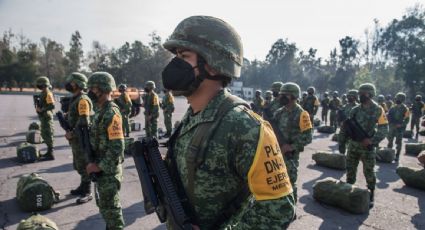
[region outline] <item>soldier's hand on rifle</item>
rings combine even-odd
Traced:
[[[282,148],[283,153],[292,152],[294,150],[292,146],[288,144],[284,144],[283,143]]]
[[[101,172],[101,169],[96,165],[98,164],[93,163],[89,163],[86,167],[87,174],[91,175],[89,174],[93,173],[97,173]]]
[[[366,138],[364,139],[363,139],[362,143],[363,147],[367,148],[369,145],[372,145],[372,142],[370,138]]]
[[[67,140],[71,140],[73,137],[73,132],[66,132],[65,136]]]

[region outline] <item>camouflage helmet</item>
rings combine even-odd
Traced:
[[[343,94],[342,97],[344,100],[347,96],[347,94]]]
[[[390,100],[392,97],[391,93],[390,95],[389,93],[386,97],[387,100]]]
[[[415,100],[422,100],[422,96],[418,94],[418,95],[415,96]]]
[[[268,97],[272,97],[272,91],[268,90],[265,92],[265,97],[267,98]]]
[[[90,88],[96,87],[100,89],[101,91],[106,92],[110,92],[116,89],[116,86],[115,81],[112,75],[106,72],[95,72],[89,77],[87,86]]]
[[[308,93],[305,91],[302,92],[302,97],[307,97]]]
[[[350,90],[349,90],[347,94],[347,96],[352,96],[357,98],[358,96],[358,91],[354,89]]]
[[[279,93],[282,94],[290,94],[294,96],[295,98],[299,98],[300,97],[300,93],[301,91],[299,86],[298,85],[298,84],[292,82],[288,82],[284,84],[283,85],[281,88]]]
[[[127,85],[125,84],[120,84],[118,88],[121,92],[121,90],[126,90],[127,89]]]
[[[283,86],[283,82],[273,82],[271,88],[272,92],[279,92],[282,86]]]
[[[86,89],[87,87],[87,83],[88,79],[87,78],[84,74],[76,72],[74,72],[66,78],[66,83],[69,83],[74,82],[78,87],[82,89]]]
[[[385,98],[384,95],[381,94],[377,96],[379,97],[377,98],[378,102],[384,102]]]
[[[324,96],[328,96],[330,94],[328,92],[324,92]]]
[[[376,92],[376,89],[374,85],[370,83],[363,83],[365,84],[361,84],[359,88],[359,93],[367,93],[369,94],[371,98],[375,96]]]
[[[243,61],[243,48],[240,36],[238,34],[229,24],[220,19],[209,16],[193,16],[183,20],[179,23],[170,37],[163,45],[168,51],[175,53],[177,48],[184,48],[192,50],[204,58],[208,65],[221,74],[230,77],[239,78]]]
[[[35,84],[36,86],[40,85],[41,86],[49,87],[51,86],[50,83],[49,79],[45,76],[41,76],[37,78]]]
[[[406,95],[404,93],[400,92],[399,92],[395,95],[395,99],[397,100],[401,100],[399,101],[404,102],[406,98]]]
[[[308,87],[307,92],[310,93],[314,94],[315,92],[315,88],[313,86],[309,86],[311,87]]]
[[[262,91],[260,90],[256,90],[255,93],[257,95],[261,95]]]
[[[339,93],[338,91],[334,91],[333,94],[334,97],[338,97]]]
[[[145,88],[147,88],[151,90],[155,89],[156,88],[155,83],[154,81],[147,81],[145,84]]]

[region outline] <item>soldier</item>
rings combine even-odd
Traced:
[[[73,72],[66,80],[65,89],[73,94],[72,98],[70,102],[69,111],[67,114],[67,120],[72,130],[66,133],[65,136],[71,146],[73,157],[73,166],[80,176],[80,184],[77,188],[70,191],[71,194],[81,196],[76,200],[77,204],[85,203],[93,199],[91,191],[91,179],[86,171],[87,161],[79,138],[83,138],[81,134],[77,131],[84,127],[88,130],[91,124],[90,120],[90,116],[93,115],[93,106],[91,101],[84,91],[87,89],[87,77],[81,73]]]
[[[159,100],[158,95],[154,92],[155,87],[155,83],[152,81],[147,81],[145,84],[145,93],[143,102],[145,109],[144,116],[145,114],[145,128],[146,136],[149,137],[158,137],[157,135],[159,111]]]
[[[387,113],[389,109],[388,108],[386,102],[385,104],[385,99],[384,95],[380,94],[378,97],[378,100],[377,101],[379,105],[383,108],[386,113]]]
[[[356,180],[357,169],[360,159],[363,164],[363,173],[366,178],[367,186],[370,192],[370,207],[373,207],[374,201],[374,194],[376,183],[376,176],[374,171],[374,167],[376,162],[375,157],[375,152],[373,146],[378,146],[380,141],[384,138],[388,132],[388,122],[385,113],[382,108],[375,102],[372,99],[376,92],[374,84],[366,83],[359,86],[360,105],[355,106],[350,113],[349,118],[355,119],[361,128],[368,134],[369,138],[366,138],[359,142],[349,139],[346,131],[342,129],[339,136],[339,152],[343,154],[345,153],[345,145],[348,140],[347,167],[347,183],[355,184]]]
[[[294,191],[294,198],[297,203],[297,184],[296,184],[298,172],[299,160],[299,156],[302,151],[304,151],[304,146],[312,142],[312,124],[308,112],[303,109],[297,102],[297,101],[300,96],[300,89],[298,85],[289,81],[283,85],[280,92],[280,100],[283,107],[276,111],[274,115],[273,121],[275,129],[274,129],[277,134],[279,142],[285,161],[290,180]]]
[[[325,92],[324,95],[324,97],[321,102],[322,110],[321,116],[321,120],[324,121],[325,125],[327,125],[328,117],[329,106],[330,100],[328,94],[328,92]]]
[[[190,212],[195,229],[286,229],[294,216],[294,202],[291,186],[282,155],[275,136],[269,124],[250,109],[245,101],[229,93],[224,87],[234,78],[239,78],[243,60],[242,45],[240,38],[234,29],[227,23],[219,19],[207,16],[193,16],[182,21],[177,27],[163,47],[177,55],[167,66],[161,75],[165,88],[171,89],[175,95],[185,95],[190,106],[181,123],[170,139],[166,161],[175,180],[180,181],[177,186],[179,190],[183,190],[195,212]],[[278,162],[279,167],[272,167],[271,162]]]
[[[314,117],[316,114],[318,110],[320,103],[316,96],[314,95],[315,91],[315,88],[313,87],[309,87],[307,90],[308,95],[305,100],[302,107],[305,110],[309,113],[311,122],[313,124]]]
[[[123,177],[122,172],[122,163],[124,159],[124,137],[122,125],[122,119],[119,108],[112,100],[112,91],[116,88],[115,81],[111,74],[104,72],[95,72],[90,77],[88,81],[89,95],[90,99],[97,105],[90,132],[90,141],[94,156],[94,162],[90,162],[85,169],[90,176],[93,172],[97,175],[95,184],[96,194],[96,203],[99,208],[100,212],[106,223],[106,229],[124,229],[124,221],[120,202],[119,193]]]
[[[338,91],[334,91],[333,93],[333,97],[329,104],[329,109],[331,110],[330,115],[330,126],[333,126],[335,129],[336,131],[338,124],[337,114],[341,106],[341,101],[338,96]]]
[[[115,101],[115,103],[119,106],[121,114],[123,121],[123,129],[125,136],[125,137],[129,137],[130,130],[129,117],[131,113],[132,103],[132,102],[129,95],[126,91],[127,89],[127,85],[125,84],[120,84],[118,88],[118,89],[121,94]]]
[[[167,138],[171,136],[172,130],[172,112],[173,114],[175,108],[174,105],[174,98],[170,90],[165,89],[163,90],[164,94],[161,104],[160,104],[162,109],[163,109],[164,122],[166,129],[166,133],[161,137]]]
[[[273,117],[271,113],[271,107],[273,101],[272,94],[273,96],[273,92],[269,90],[268,89],[265,93],[265,100],[263,108],[263,118],[268,121],[271,121],[272,117]]]
[[[342,106],[346,105],[348,103],[347,98],[347,94],[343,94],[341,100]]]
[[[394,103],[393,103],[391,94],[388,94],[386,97],[386,103],[385,101],[388,110],[391,108]]]
[[[281,82],[275,82],[273,83],[272,84],[271,89],[273,97],[273,99],[271,102],[269,112],[266,116],[266,118],[272,119],[274,112],[278,110],[281,106],[279,100],[278,101],[280,89],[282,87],[283,83]],[[268,121],[272,121],[270,120],[266,119]]]
[[[410,118],[410,113],[408,107],[404,103],[406,97],[404,93],[398,92],[395,97],[395,104],[390,109],[388,113],[389,128],[389,132],[387,137],[388,141],[388,149],[393,147],[394,136],[396,138],[395,143],[396,141],[396,155],[395,162],[398,162],[402,146],[402,141],[403,133],[405,130]]]
[[[302,97],[300,101],[300,105],[304,108],[304,105],[306,101],[306,99],[308,95],[308,93],[304,91],[303,93],[302,91]]]
[[[350,90],[347,95],[347,104],[346,104],[341,108],[340,113],[338,116],[338,117],[340,124],[348,117],[353,107],[357,106],[358,96],[358,91],[354,89],[352,90]]]
[[[261,90],[256,90],[254,100],[253,98],[253,103],[252,110],[261,116],[262,116],[262,112],[264,103],[264,100],[261,94],[262,94]]]
[[[411,129],[412,133],[415,126],[416,126],[416,130],[415,139],[418,139],[419,132],[420,126],[420,119],[423,114],[424,116],[425,108],[425,104],[422,100],[422,96],[420,95],[416,95],[415,100],[415,101],[412,106],[412,114]]]
[[[36,111],[38,115],[41,125],[41,135],[44,141],[47,146],[47,151],[39,160],[55,160],[54,153],[54,141],[53,139],[54,135],[53,112],[55,107],[54,102],[54,97],[52,93],[49,88],[51,87],[49,79],[45,76],[37,77],[36,83],[36,87],[42,91],[39,95],[40,101],[36,107]]]

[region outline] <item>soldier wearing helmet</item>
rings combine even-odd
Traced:
[[[145,109],[144,113],[145,117],[145,128],[146,136],[149,137],[158,137],[158,131],[157,133],[158,128],[159,108],[160,107],[159,98],[157,94],[155,93],[154,89],[156,88],[155,83],[156,82],[151,81],[147,81],[145,84],[145,94],[143,100],[143,105]]]
[[[125,137],[129,137],[130,130],[129,117],[131,113],[132,103],[131,99],[129,95],[126,91],[127,89],[127,85],[125,84],[120,84],[118,88],[118,89],[121,94],[115,101],[118,106],[119,106],[123,121],[123,126]]]
[[[384,110],[386,113],[387,113],[389,109],[388,108],[385,102],[385,98],[384,95],[380,94],[379,96],[378,94],[377,102]]]
[[[71,146],[73,158],[73,166],[80,176],[80,184],[77,188],[70,191],[71,195],[80,196],[77,200],[77,204],[85,203],[93,199],[91,191],[91,179],[85,170],[88,163],[86,159],[85,154],[83,151],[84,147],[79,143],[84,143],[79,139],[84,137],[77,131],[84,129],[88,130],[91,125],[90,116],[93,115],[93,105],[90,99],[84,91],[87,89],[87,77],[83,74],[75,72],[66,77],[65,88],[68,92],[72,93],[72,97],[70,103],[67,115],[67,121],[72,130],[68,130],[65,135]]]
[[[370,207],[373,207],[374,201],[374,194],[376,183],[376,177],[374,169],[376,161],[374,147],[379,145],[380,142],[384,139],[388,132],[388,122],[384,110],[372,99],[375,95],[376,90],[374,85],[369,83],[361,84],[358,91],[360,97],[360,104],[351,109],[348,119],[354,120],[368,136],[359,140],[359,134],[355,134],[351,135],[345,124],[342,126],[341,131],[338,137],[339,147],[340,153],[345,154],[346,143],[348,142],[347,165],[347,183],[354,184],[356,183],[357,168],[360,160],[363,164],[363,171],[370,194]]]
[[[42,92],[38,95],[39,101],[36,105],[36,111],[38,115],[40,121],[41,127],[41,135],[44,141],[47,146],[47,152],[41,156],[40,160],[55,160],[54,153],[54,132],[53,115],[53,111],[55,107],[54,102],[55,102],[53,94],[50,90],[51,85],[49,80],[46,76],[41,76],[36,79],[36,87]]]
[[[329,97],[328,92],[325,92],[323,95],[323,99],[321,101],[322,110],[321,115],[321,119],[327,126],[328,117],[329,105],[330,101]]]
[[[171,136],[172,130],[172,112],[173,114],[175,108],[174,105],[174,97],[171,92],[170,90],[166,89],[163,90],[164,95],[161,102],[160,106],[163,110],[164,124],[166,128],[166,133],[161,137],[167,138]]]
[[[347,98],[347,94],[343,94],[341,98],[342,106],[346,105],[348,103]]]
[[[338,126],[338,120],[337,116],[338,112],[342,105],[342,103],[339,97],[338,96],[338,91],[334,91],[332,95],[333,97],[329,104],[330,114],[330,126],[334,127],[335,129],[336,130]]]
[[[124,159],[124,135],[122,125],[122,119],[120,109],[112,100],[112,91],[116,89],[115,81],[112,75],[106,72],[94,72],[88,80],[88,95],[94,104],[96,102],[96,112],[93,118],[90,133],[90,141],[94,156],[94,160],[86,166],[86,170],[89,175],[96,173],[96,187],[96,203],[99,208],[101,214],[106,223],[106,229],[124,229],[124,221],[120,202],[119,191],[121,187],[122,178],[122,163]]]
[[[424,114],[425,116],[425,104],[422,100],[422,96],[420,95],[416,95],[415,100],[413,103],[412,108],[411,107],[412,115],[411,128],[412,134],[415,127],[416,125],[416,131],[415,138],[418,139],[419,132],[420,126],[420,119]]]
[[[307,90],[308,95],[306,97],[302,107],[310,114],[310,119],[312,124],[313,123],[314,117],[316,114],[318,110],[320,103],[318,99],[314,94],[315,94],[315,88],[311,86]]]
[[[261,116],[262,116],[263,109],[264,103],[264,99],[261,94],[262,94],[261,90],[256,90],[254,100],[253,98],[253,103],[252,110]]]
[[[271,90],[273,98],[272,99],[268,110],[262,112],[267,113],[265,114],[264,115],[264,119],[268,121],[271,121],[271,119],[273,116],[274,112],[278,110],[281,106],[278,98],[279,98],[280,87],[281,88],[283,84],[282,82],[274,82],[273,84],[272,82]]]
[[[265,93],[265,98],[263,108],[263,119],[268,120],[266,121],[271,121],[272,118],[271,107],[273,100],[273,92],[271,90],[267,90]]]
[[[234,78],[239,78],[243,60],[242,44],[239,35],[229,24],[220,19],[208,16],[194,16],[185,19],[178,25],[164,47],[177,56],[167,65],[162,74],[164,87],[186,97],[190,106],[177,129],[169,140],[169,149],[166,160],[170,168],[172,176],[183,181],[176,189],[184,192],[192,208],[184,209],[189,213],[192,224],[202,229],[232,228],[233,225],[245,229],[286,228],[294,216],[292,189],[287,173],[282,154],[273,154],[281,151],[271,126],[250,109],[246,102],[228,92],[224,87]],[[283,181],[266,181],[272,175],[279,176]],[[277,162],[284,167],[268,168],[271,161]]]
[[[387,138],[388,139],[388,143],[387,147],[392,149],[394,140],[395,137],[396,149],[396,156],[395,161],[398,162],[401,151],[402,145],[402,140],[403,134],[410,119],[410,112],[408,108],[404,103],[406,96],[404,93],[400,92],[395,95],[395,104],[389,109],[388,114],[389,130]]]
[[[390,94],[389,93],[386,97],[386,101],[385,102],[388,110],[391,108],[394,103],[392,99],[392,95]]]
[[[283,84],[283,85],[280,91],[280,103],[284,106],[275,112],[272,123],[275,129],[284,158],[292,186],[294,190],[294,198],[297,203],[297,185],[296,183],[298,174],[299,158],[300,153],[304,150],[304,146],[312,142],[312,132],[313,130],[311,120],[308,112],[303,109],[297,102],[300,96],[300,87],[295,83],[290,82]]]

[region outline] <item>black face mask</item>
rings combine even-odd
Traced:
[[[148,88],[144,88],[144,91],[148,93],[152,92],[150,91],[152,90]]]
[[[347,98],[348,102],[352,103],[355,102],[355,98],[351,97],[349,97]]]
[[[369,99],[369,97],[365,95],[360,95],[360,102],[362,103],[366,103]]]
[[[421,100],[422,99],[417,99],[414,101],[420,102]]]
[[[395,103],[397,104],[401,104],[402,103],[401,100],[396,100]]]
[[[73,85],[72,87],[71,83],[66,83],[65,86],[65,90],[69,92],[73,92],[74,90]]]
[[[279,96],[279,92],[272,92],[273,97],[275,97],[275,98]]]
[[[287,96],[283,95],[282,95],[279,100],[280,104],[283,106],[288,105],[290,101]]]
[[[91,100],[91,101],[95,103],[98,99],[98,97],[93,91],[89,91],[87,94],[87,95]]]
[[[45,87],[42,85],[36,85],[36,87],[40,90],[41,90]]]
[[[192,94],[199,86],[202,80],[196,78],[195,75],[194,69],[189,63],[178,57],[174,57],[171,61],[165,68],[162,73],[162,79],[164,87],[171,90],[176,91],[182,92],[182,95],[188,96]]]

